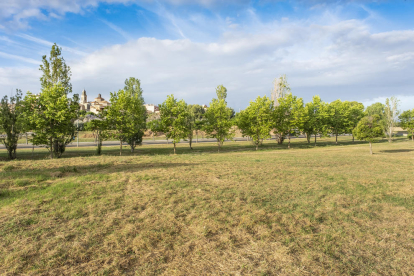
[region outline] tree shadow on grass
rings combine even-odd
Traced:
[[[410,152],[414,151],[414,149],[397,149],[393,150],[382,150],[379,152],[388,153],[397,153]]]

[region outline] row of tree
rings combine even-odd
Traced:
[[[393,128],[398,119],[398,102],[396,98],[387,99],[386,104],[377,103],[365,108],[361,103],[336,100],[330,103],[323,102],[319,96],[314,96],[312,102],[304,104],[303,99],[293,96],[284,75],[275,82],[275,92],[270,99],[265,96],[252,101],[247,108],[236,114],[233,109],[226,105],[227,89],[221,84],[216,89],[217,98],[213,99],[207,110],[199,105],[189,105],[171,95],[159,106],[159,116],[149,118],[145,108],[140,81],[135,78],[126,79],[124,89],[111,93],[110,99],[111,105],[84,126],[85,130],[93,131],[97,141],[97,154],[101,153],[102,141],[109,139],[120,140],[120,154],[122,154],[122,144],[127,143],[133,152],[137,145],[141,144],[145,132],[148,128],[154,133],[164,133],[167,139],[173,142],[175,154],[177,143],[182,140],[188,140],[191,149],[194,132],[198,136],[198,131],[203,131],[210,137],[217,139],[218,152],[226,139],[234,138],[236,126],[244,136],[250,137],[257,149],[273,133],[280,144],[287,138],[290,149],[290,137],[305,134],[309,144],[313,135],[315,144],[318,136],[336,136],[336,142],[338,135],[351,134],[358,139],[372,141],[386,134],[391,142]],[[7,149],[9,159],[16,158],[17,141],[23,133],[32,132],[30,140],[33,144],[46,147],[50,152],[51,158],[60,157],[65,151],[66,146],[75,138],[80,128],[73,123],[80,117],[79,95],[69,96],[72,91],[70,80],[71,72],[61,54],[61,49],[56,44],[52,47],[49,59],[44,55],[40,69],[43,73],[41,79],[41,92],[36,95],[28,92],[24,98],[21,91],[17,90],[15,96],[3,97],[0,108],[0,130],[3,134],[0,139]],[[414,133],[414,110],[402,112],[399,118],[402,127]]]

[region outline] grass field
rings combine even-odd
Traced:
[[[269,141],[257,153],[249,142],[226,142],[221,153],[217,153],[215,144],[195,144],[193,152],[184,144],[178,144],[177,155],[172,154],[172,145],[146,146],[140,147],[133,156],[125,149],[124,156],[118,156],[118,147],[103,148],[103,156],[94,156],[94,148],[70,148],[60,160],[49,160],[47,150],[36,149],[33,157],[30,150],[18,152],[19,160],[10,162],[0,161],[0,275],[32,274],[57,275],[328,275],[408,275],[414,271],[414,143],[402,138],[392,143],[382,142],[373,144],[374,155],[370,156],[368,143],[352,143],[348,138],[342,137],[338,146],[334,146],[334,139],[322,139],[316,148],[301,139],[292,140],[292,150]],[[2,149],[0,156],[4,161],[5,153]]]

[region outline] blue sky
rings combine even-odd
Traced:
[[[63,48],[63,55],[72,69],[72,81],[74,93],[79,93],[85,88],[90,99],[101,93],[103,97],[109,98],[109,92],[121,89],[125,79],[132,76],[141,79],[146,103],[161,103],[169,93],[190,103],[208,104],[215,95],[215,87],[221,83],[228,88],[228,103],[235,108],[244,108],[259,95],[270,95],[273,79],[286,73],[293,93],[309,101],[313,95],[319,95],[327,102],[337,99],[361,101],[366,105],[393,96],[401,98],[401,109],[414,108],[414,1],[346,1],[300,0],[296,1],[246,0],[193,0],[144,0],[138,1],[116,0],[59,0],[16,0],[0,2],[0,97],[17,88],[27,91],[38,92],[40,88],[40,73],[38,69],[42,56],[49,53],[51,44],[55,42]]]

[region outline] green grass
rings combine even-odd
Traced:
[[[226,142],[221,153],[217,153],[216,144],[194,144],[194,151],[184,144],[178,145],[177,155],[173,155],[172,145],[142,146],[132,155],[125,146],[123,156],[119,156],[119,147],[103,147],[103,156],[94,156],[95,148],[68,148],[62,159],[49,160],[46,149],[18,151],[19,161],[0,161],[0,274],[97,275],[321,275],[409,275],[414,269],[414,185],[414,144],[402,138],[392,143],[382,142],[373,144],[374,155],[370,156],[368,143],[351,143],[348,137],[341,137],[340,144],[336,146],[333,139],[322,139],[315,148],[301,139],[293,140],[291,149],[268,140],[258,152],[254,151],[254,146],[246,142]],[[3,149],[0,156],[4,160],[6,155]]]

